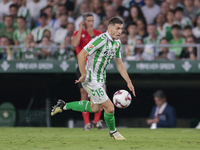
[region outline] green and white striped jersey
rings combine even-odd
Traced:
[[[43,36],[43,34],[45,30],[49,30],[51,33],[52,35],[52,28],[47,25],[45,27],[41,28],[41,26],[37,27],[32,30],[32,32],[31,32],[34,37],[34,41],[36,42],[41,40]]]
[[[105,81],[106,73],[106,69],[112,58],[121,58],[121,54],[120,50],[121,48],[121,44],[120,40],[113,40],[107,30],[107,32],[100,35],[91,40],[84,48],[89,54],[87,63],[86,64],[86,68],[87,74],[86,81],[93,82],[103,82]]]
[[[180,21],[174,21],[174,24],[176,24],[180,25],[183,30],[184,28],[184,27],[188,25],[193,26],[191,21],[187,16],[186,18],[185,16],[181,18],[183,19],[179,22]]]
[[[31,22],[32,24],[31,19],[30,12],[28,8],[24,6],[21,6],[18,11],[18,12],[17,16],[20,17],[21,16],[25,18],[26,20],[26,26],[29,30],[31,27]]]
[[[18,41],[20,44],[24,43],[27,33],[28,35],[31,31],[29,29],[25,29],[25,32],[21,33],[19,29],[16,29],[13,34],[13,39],[14,41]]]

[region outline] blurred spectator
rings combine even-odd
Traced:
[[[122,5],[123,0],[112,0],[113,4],[113,5],[115,8],[119,16],[120,16],[125,19],[126,18],[129,16],[129,12],[128,9],[123,6]]]
[[[63,15],[68,15],[67,10],[64,4],[60,4],[58,7],[58,11],[56,21],[54,25],[54,30],[56,30],[60,28],[61,18],[59,18]],[[70,23],[74,23],[74,19],[72,17],[68,16],[68,22]]]
[[[106,26],[102,23],[100,24],[99,24],[97,29],[103,33],[107,31],[107,30]]]
[[[127,19],[126,23],[127,25],[133,22],[136,23],[138,19],[143,19],[145,22],[145,19],[141,10],[139,6],[135,5],[136,6],[132,6],[130,9],[129,16]]]
[[[187,47],[185,48],[184,48],[180,56],[180,58],[186,60],[184,59],[195,60],[197,59],[197,48],[195,47]],[[189,44],[195,44],[195,40],[193,36],[189,36],[186,38],[186,42],[184,43]]]
[[[197,15],[198,14],[200,13],[200,0],[194,0],[194,7],[195,5],[198,9]]]
[[[34,41],[37,42],[41,41],[41,38],[42,40],[44,30],[46,30],[47,29],[51,31],[51,34],[53,32],[51,26],[50,28],[47,24],[47,15],[44,13],[43,12],[40,16],[39,20],[40,24],[40,26],[33,29],[32,32],[31,32],[34,37]]]
[[[174,24],[176,24],[180,25],[182,29],[187,25],[191,25],[192,26],[191,20],[187,17],[184,16],[183,12],[183,8],[179,7],[178,6],[175,10],[175,20]]]
[[[62,2],[66,7],[66,8],[68,11],[68,16],[72,16],[72,15],[74,8],[74,1],[70,0],[61,0],[61,4]],[[56,0],[54,0],[54,1],[55,1]]]
[[[45,29],[43,33],[43,38],[44,36],[50,38],[48,39],[52,39],[52,35],[50,30],[46,29]]]
[[[76,58],[76,57],[74,53],[75,49],[71,44],[71,36],[66,36],[64,41],[60,46],[60,47],[59,51],[56,51],[55,55],[56,59],[61,61],[62,60],[75,60]]]
[[[127,58],[126,57],[130,55],[129,51],[128,50],[128,42],[127,44],[128,40],[127,35],[124,31],[120,36],[121,45],[121,49],[120,52],[121,50],[121,55],[123,60]]]
[[[24,43],[26,36],[26,35],[30,33],[30,30],[28,29],[26,29],[26,21],[24,17],[18,17],[17,19],[17,23],[18,29],[15,30],[13,34],[13,39],[15,43],[15,45],[18,45]]]
[[[94,17],[92,13],[87,13],[83,15],[84,21],[82,21],[79,25],[79,30],[74,32],[73,35],[73,37],[72,42],[71,42],[74,47],[76,47],[76,56],[77,54],[77,57],[80,52],[89,41],[96,36],[100,35],[101,33],[102,35],[102,32],[97,30],[93,28],[94,21]]]
[[[142,37],[143,38],[147,37],[148,35],[148,33],[146,31],[146,22],[144,20],[140,19],[137,21],[137,31],[138,35]]]
[[[170,40],[169,44],[174,45],[180,45],[184,44],[184,40],[185,42],[184,38],[182,38],[180,31],[181,31],[181,27],[178,25],[173,25],[171,29],[171,31],[173,38],[174,39]],[[177,58],[179,57],[183,49],[182,47],[171,47],[171,50],[174,51],[175,54]]]
[[[154,24],[150,24],[150,26],[149,24],[147,28],[148,36],[149,37],[144,38],[144,43],[147,44],[159,44],[160,42],[161,37],[157,35],[157,30],[155,25]]]
[[[174,13],[175,12],[171,10],[167,12],[167,16],[165,17],[167,17],[167,21],[163,26],[163,27],[165,31],[165,36],[163,37],[166,37],[169,42],[172,38],[173,38],[171,32],[171,28],[173,24],[175,19]]]
[[[96,13],[100,18],[102,21],[103,17],[104,19],[106,15],[105,16],[105,12],[103,6],[103,1],[105,0],[93,0],[92,3],[92,12]]]
[[[169,4],[169,8],[172,10],[174,10],[178,7],[183,7],[181,8],[185,7],[180,3],[179,4],[179,0],[167,0],[165,1]]]
[[[128,43],[129,55],[133,56],[135,52],[134,51],[134,47],[136,43],[137,38],[138,39],[141,39],[141,35],[140,37],[137,33],[137,24],[133,23],[129,25],[128,28]]]
[[[165,15],[166,17],[168,10],[169,12],[169,4],[167,2],[163,1],[161,4],[161,8],[160,6],[161,10],[161,13]]]
[[[200,38],[200,13],[197,17],[196,21],[195,25],[196,23],[196,28],[195,26],[192,30],[194,36],[199,40]]]
[[[106,27],[106,31],[107,29],[109,19],[105,19],[102,21],[104,25]]]
[[[9,10],[10,14],[13,18],[14,19],[13,26],[15,28],[17,28],[17,18],[18,10],[18,6],[16,4],[12,4],[11,6],[10,4]]]
[[[72,36],[75,30],[75,27],[73,23],[68,23],[67,26],[67,31],[68,31],[67,35]]]
[[[102,18],[105,19],[109,19],[117,15],[117,13],[115,7],[111,5],[107,5],[109,6],[106,6],[105,10],[106,18]]]
[[[135,52],[134,56],[136,61],[138,61],[142,60],[142,56],[143,50],[145,48],[135,48]],[[139,45],[145,44],[144,43],[142,39],[137,39],[136,42],[136,46]]]
[[[0,11],[0,15],[4,16],[5,15],[9,15],[9,9],[10,5],[14,2],[7,0],[2,0],[2,2],[0,2],[0,9],[1,7]]]
[[[8,37],[4,36],[3,35],[0,39],[0,46],[8,46],[10,43]],[[1,48],[0,51],[0,59],[7,60],[7,56],[8,56],[7,52],[7,48]]]
[[[30,11],[29,10],[26,6],[26,0],[13,0],[13,4],[16,4],[17,5],[19,9],[18,8],[18,12],[17,16],[20,17],[24,17],[26,20],[26,27],[29,29],[31,29],[32,22],[31,21]]]
[[[41,43],[37,46],[41,47],[38,51],[37,56],[38,54],[38,59],[52,59],[53,54],[55,53],[56,49],[55,50],[56,46],[52,43],[51,42],[51,41],[49,37],[44,36],[41,41]]]
[[[55,20],[53,17],[54,15],[53,11],[53,7],[51,6],[47,6],[43,9],[43,13],[47,14],[47,25],[51,27],[52,28],[54,28]],[[37,26],[36,24],[37,27],[40,26],[40,22],[37,22]]]
[[[164,26],[165,21],[166,23],[166,18],[164,14],[160,13],[162,14],[159,14],[156,18],[157,32],[158,36],[165,37],[166,33]]]
[[[156,3],[155,5],[155,0],[145,0],[145,6],[142,7],[142,11],[147,23],[148,24],[154,23],[153,22],[153,21],[160,12],[160,8]]]
[[[76,19],[74,25],[75,23],[75,30],[79,30],[79,25],[83,20],[83,15],[82,17],[83,14],[91,12],[90,11],[89,4],[87,2],[83,2],[83,4],[82,2],[80,8],[81,16],[80,16]],[[92,13],[94,17],[94,28],[97,29],[97,28],[100,23],[100,18],[97,14],[93,13]]]
[[[184,0],[184,6],[185,4],[184,12],[184,16],[185,16],[191,19],[192,23],[196,22],[195,21],[196,16],[198,11],[198,8],[193,5],[193,0]]]
[[[60,44],[64,42],[64,40],[68,33],[67,26],[68,22],[68,18],[67,15],[62,15],[60,18],[61,22],[60,26],[62,26],[57,30],[56,31],[54,37],[54,42],[58,44]]]
[[[164,92],[160,90],[158,90],[153,94],[156,106],[154,106],[151,112],[149,119],[147,119],[147,124],[151,125],[151,128],[153,123],[157,128],[166,128],[175,127],[176,125],[176,114],[174,108],[167,103],[166,96]]]
[[[28,3],[27,4],[27,8],[29,9],[30,13],[31,16],[34,22],[37,22],[40,16],[40,11],[45,7],[46,7],[47,4],[46,1],[40,0],[33,0]]]
[[[2,36],[6,36],[10,39],[14,38],[13,37],[13,34],[15,30],[14,26],[13,28],[13,23],[14,21],[12,16],[10,15],[8,15],[4,17],[5,28],[4,26],[0,31],[0,38]]]
[[[39,49],[34,48],[36,45],[35,41],[34,43],[34,38],[32,34],[27,34],[24,42],[25,43],[21,43],[20,45],[21,47],[18,52],[17,57],[18,60],[33,60],[37,58],[36,56],[37,54],[37,50]]]
[[[131,0],[130,3],[130,8],[135,5],[137,5],[141,7],[145,5],[144,0]]]
[[[185,38],[191,36],[193,36],[192,31],[192,27],[188,25],[189,26],[185,26],[183,32],[184,39]]]
[[[175,60],[176,58],[175,54],[172,50],[171,52],[168,47],[161,47],[160,50],[161,48],[160,53],[159,51],[157,58],[156,56],[156,60]],[[169,44],[166,38],[162,38],[160,41],[160,45],[165,45]]]

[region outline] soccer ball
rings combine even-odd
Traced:
[[[116,92],[115,92],[113,96],[113,102],[116,107],[120,108],[124,108],[128,107],[131,103],[132,98],[131,97],[130,93],[128,91],[124,90],[120,90]]]

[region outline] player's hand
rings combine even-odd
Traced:
[[[79,25],[79,30],[82,30],[83,27],[84,29],[85,23],[83,20]]]
[[[153,122],[153,120],[151,119],[147,119],[147,124],[151,125]]]
[[[85,81],[86,77],[86,75],[81,75],[81,77],[77,80],[75,80],[75,84],[79,83],[83,83]]]
[[[153,119],[154,124],[155,123],[158,123],[159,122],[159,118],[157,117]]]
[[[130,91],[132,91],[132,92],[135,98],[136,96],[134,86],[133,87],[132,82],[128,82],[130,83],[127,83],[127,85]]]

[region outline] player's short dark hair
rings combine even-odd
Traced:
[[[18,16],[20,17],[17,17],[17,19],[21,19],[26,22],[26,18],[22,16]]]
[[[192,27],[189,25],[188,25],[184,27],[184,30],[188,30],[186,29],[192,30]]]
[[[124,22],[122,21],[123,20],[118,17],[113,17],[108,21],[108,25],[122,24],[124,24]]]
[[[174,24],[171,28],[171,30],[176,29],[181,30],[181,26],[176,24]]]
[[[153,96],[159,98],[164,99],[162,98],[166,98],[166,96],[165,92],[161,90],[156,90],[158,91],[154,92]]]
[[[41,13],[40,16],[40,18],[45,17],[46,20],[48,18],[46,13]]]
[[[174,10],[175,14],[177,12],[182,12],[183,14],[184,9],[182,7],[178,7]]]
[[[84,14],[83,15],[83,20],[86,20],[87,17],[92,17],[90,16],[94,17],[92,13],[86,13]]]
[[[11,4],[9,7],[9,9],[13,7],[15,7],[17,10],[19,8],[18,5],[14,4]]]

